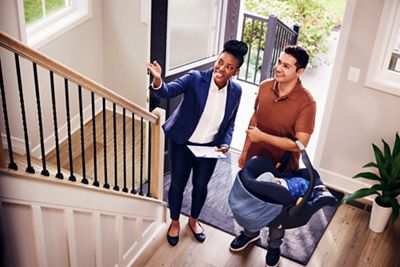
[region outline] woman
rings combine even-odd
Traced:
[[[191,71],[187,74],[167,84],[161,79],[162,69],[156,61],[147,63],[147,68],[153,76],[153,82],[151,88],[159,98],[171,98],[183,94],[183,99],[177,108],[163,126],[164,132],[169,141],[169,152],[171,164],[171,182],[168,194],[168,200],[170,211],[171,224],[168,230],[167,239],[170,245],[174,246],[178,243],[180,228],[179,217],[182,204],[183,193],[191,172],[193,186],[191,212],[189,219],[189,226],[196,240],[203,243],[206,237],[203,227],[197,221],[207,196],[207,186],[217,162],[216,158],[196,158],[186,145],[217,146],[219,151],[226,153],[231,143],[235,120],[241,96],[241,86],[230,79],[237,74],[243,62],[243,58],[248,49],[245,43],[235,40],[230,40],[224,44],[224,47],[213,67],[204,72],[198,71]]]

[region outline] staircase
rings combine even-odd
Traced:
[[[164,140],[161,127],[165,119],[165,111],[157,109],[150,113],[112,91],[29,47],[0,31],[0,89],[1,97],[0,188],[1,266],[124,266],[141,265],[151,256],[149,252],[157,247],[165,230],[167,207],[162,200]]]

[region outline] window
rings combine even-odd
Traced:
[[[388,69],[392,71],[394,71],[400,73],[400,27],[399,27],[397,32],[397,36],[395,36],[395,41],[393,49],[390,54],[390,59]]]
[[[380,90],[397,95],[400,95],[400,0],[385,0],[385,2],[378,30],[376,37],[372,55],[370,61],[365,85],[372,88]]]
[[[167,40],[166,75],[171,75],[182,71],[191,68],[214,61],[219,52],[222,47],[225,17],[223,16],[227,1],[221,0],[198,0],[194,1],[180,0],[168,0]]]
[[[90,10],[91,0],[18,0],[19,5],[21,25],[23,25],[21,32],[25,34],[23,37],[24,41],[30,46],[37,48],[52,40],[91,17]]]

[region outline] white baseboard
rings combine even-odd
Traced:
[[[19,138],[11,136],[11,140],[13,153],[16,153],[21,155],[25,155],[26,153],[25,143],[24,139]],[[8,143],[6,134],[2,133],[1,135],[3,147],[3,149],[8,149]]]
[[[350,177],[345,176],[336,172],[321,168],[319,168],[318,171],[324,184],[329,187],[334,189],[348,194],[353,192],[359,189],[372,186],[371,185],[371,184],[366,183],[361,180],[357,179],[353,179]],[[365,198],[366,199],[370,201],[374,200],[375,196],[370,196]]]
[[[55,149],[54,135],[51,135],[44,139],[45,154],[47,155],[51,151]],[[59,127],[58,131],[59,145],[68,138],[68,126],[66,122],[65,124]],[[80,117],[79,113],[71,119],[71,134],[77,131],[80,127]],[[92,119],[91,108],[91,104],[83,110],[83,123],[85,124]],[[40,143],[32,149],[32,156],[41,159],[41,147]],[[102,111],[102,105],[98,104],[101,100],[102,102],[102,98],[98,98],[95,102],[95,115]]]

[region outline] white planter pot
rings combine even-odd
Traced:
[[[375,199],[372,206],[370,221],[369,224],[369,228],[373,231],[377,233],[379,233],[383,232],[386,226],[392,212],[392,208],[390,207],[383,207],[377,204]]]

